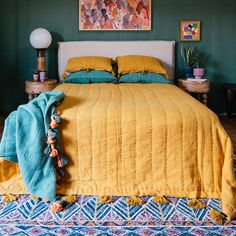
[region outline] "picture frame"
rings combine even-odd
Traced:
[[[127,1],[119,0],[115,1],[109,0],[98,0],[94,1],[88,0],[78,0],[79,6],[79,31],[151,31],[152,17],[152,0],[146,0],[142,1],[134,0],[125,0]]]
[[[180,41],[200,41],[201,39],[201,22],[198,20],[194,20],[190,21],[181,21],[180,24]]]

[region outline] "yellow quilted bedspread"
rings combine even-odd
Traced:
[[[64,153],[69,159],[70,163],[66,168],[66,174],[63,179],[61,188],[59,192],[63,194],[70,194],[74,193],[90,195],[164,195],[176,197],[185,197],[198,198],[202,197],[222,199],[223,212],[231,219],[236,216],[236,181],[233,171],[233,149],[230,139],[221,125],[216,115],[203,105],[175,86],[163,84],[89,84],[85,85],[71,84],[62,84],[55,89],[65,91],[66,99],[58,108],[62,114],[61,140]],[[0,193],[11,192],[23,192],[24,188],[21,181],[15,181],[20,175],[13,172],[18,171],[16,165],[0,161],[0,176],[1,186]],[[10,173],[2,174],[3,165],[12,165]]]

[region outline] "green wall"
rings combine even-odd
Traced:
[[[29,36],[32,30],[38,27],[43,27],[49,30],[52,34],[53,38],[53,42],[47,52],[48,72],[50,78],[57,78],[57,41],[81,40],[174,40],[177,42],[176,53],[176,78],[182,76],[183,63],[179,51],[180,45],[182,44],[179,40],[179,20],[201,20],[202,24],[202,40],[193,44],[206,54],[207,58],[206,71],[208,79],[212,81],[211,91],[209,97],[209,105],[215,112],[220,113],[226,112],[225,111],[222,83],[227,82],[236,82],[236,1],[234,0],[167,0],[153,0],[152,15],[152,31],[148,32],[78,32],[78,0],[0,0],[0,14],[1,18],[0,25],[1,32],[0,43],[0,113],[8,113],[13,110],[20,104],[27,102],[27,96],[24,91],[24,81],[31,78],[36,62],[36,53],[29,43]]]

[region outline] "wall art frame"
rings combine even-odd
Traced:
[[[150,31],[152,23],[152,0],[90,0],[78,0],[79,6],[79,31]]]
[[[190,21],[181,21],[180,24],[180,41],[200,41],[201,39],[201,22],[198,20],[194,20]]]

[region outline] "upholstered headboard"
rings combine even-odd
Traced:
[[[175,56],[175,41],[72,41],[68,42],[59,42],[58,57],[58,73],[61,80],[65,69],[68,59],[72,57],[85,56],[102,56],[109,57],[114,59],[118,56],[125,55],[141,55],[152,56],[160,59],[163,65],[167,70],[168,75],[172,81],[174,78]]]

